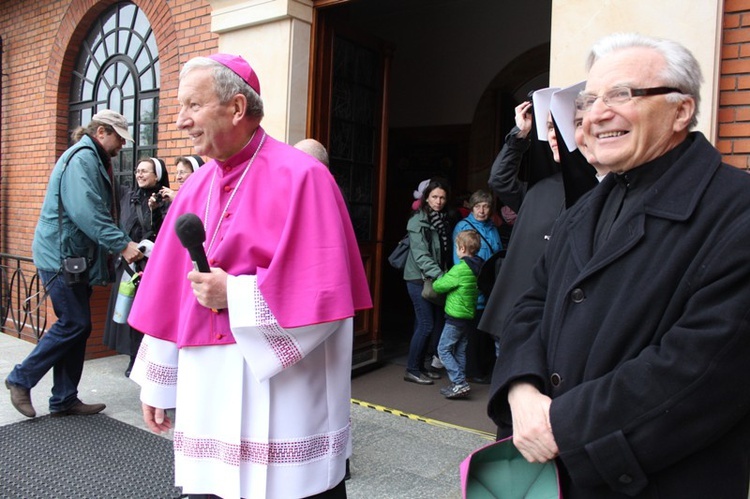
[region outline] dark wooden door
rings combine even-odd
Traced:
[[[374,309],[356,314],[355,323],[353,369],[361,369],[381,361],[383,347],[380,331],[380,313],[384,256],[383,239],[387,143],[387,84],[389,68],[389,51],[384,43],[363,33],[348,29],[336,8],[325,7],[344,2],[316,2],[313,27],[310,109],[308,123],[309,136],[317,139],[328,148],[331,170],[344,194],[358,241],[374,304]]]

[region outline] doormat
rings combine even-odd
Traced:
[[[174,463],[172,441],[101,414],[90,416],[40,417],[0,427],[0,498],[42,498],[180,498],[181,490],[174,486]]]

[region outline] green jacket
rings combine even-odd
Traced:
[[[444,273],[447,263],[441,261],[440,239],[436,230],[430,225],[427,214],[419,209],[408,221],[407,226],[410,248],[404,269],[404,281],[422,280],[425,276],[435,280]]]
[[[468,257],[462,259],[458,264],[453,266],[446,274],[434,281],[433,286],[435,292],[442,294],[447,293],[445,308],[445,313],[453,318],[462,319],[470,319],[474,318],[479,292],[477,285],[477,276],[481,267],[482,259],[478,257]]]
[[[32,244],[33,262],[38,269],[53,272],[60,270],[63,257],[85,256],[89,258],[89,281],[91,285],[105,285],[115,279],[107,255],[119,254],[131,240],[116,224],[111,213],[114,202],[112,184],[93,139],[86,134],[81,140],[63,153],[52,171]],[[58,216],[58,193],[62,194],[62,234],[59,229]]]

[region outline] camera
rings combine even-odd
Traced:
[[[157,207],[162,205],[164,201],[164,199],[163,198],[159,192],[156,192],[151,195],[151,200]]]

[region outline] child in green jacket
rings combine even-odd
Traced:
[[[479,292],[477,286],[477,279],[483,260],[476,256],[482,243],[479,234],[474,230],[465,230],[458,233],[455,241],[456,253],[461,261],[433,283],[434,290],[438,293],[447,293],[445,308],[446,321],[438,345],[438,354],[448,374],[451,385],[440,390],[441,394],[450,399],[467,396],[471,386],[466,382],[465,372],[466,360],[467,332],[470,327],[475,313]]]

